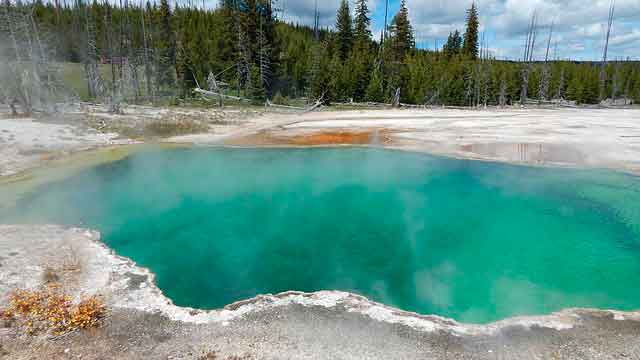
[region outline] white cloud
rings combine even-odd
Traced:
[[[564,57],[580,59],[596,59],[600,57],[609,8],[610,0],[476,0],[480,15],[481,31],[485,31],[495,53],[505,57],[516,58],[521,56],[525,35],[534,10],[538,15],[538,35],[540,47],[545,48],[550,24],[554,22],[555,26],[553,42],[558,42],[558,51]],[[441,44],[450,32],[457,29],[463,32],[466,12],[473,0],[406,0],[416,35],[416,39],[419,44],[428,44],[430,48],[437,39]],[[612,56],[640,56],[632,53],[631,47],[640,45],[640,0],[616,0],[616,15],[610,44]],[[314,0],[277,0],[285,4],[287,21],[313,24]],[[321,27],[334,27],[336,13],[340,0],[318,0]],[[383,0],[369,0],[371,11],[383,11]],[[374,32],[379,33],[383,24],[373,23]],[[544,53],[546,49],[536,48],[536,54]],[[391,0],[392,5],[400,0]],[[353,0],[349,1],[353,10]]]
[[[631,32],[614,36],[610,40],[610,45],[614,46],[619,45],[627,47],[628,46],[637,45],[640,49],[640,29],[633,29]]]
[[[284,9],[284,15],[285,21],[311,25],[314,17],[316,0],[278,0],[278,8]],[[321,27],[327,27],[332,28],[335,24],[335,19],[341,0],[317,0],[317,3]],[[380,0],[369,0],[368,5],[371,13],[377,9]],[[349,5],[352,12],[355,10],[354,1],[349,0]]]

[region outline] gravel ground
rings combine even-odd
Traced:
[[[263,131],[263,135],[289,140],[295,144],[298,137],[321,132],[355,132],[367,130],[390,136],[390,142],[381,142],[381,136],[372,136],[372,145],[426,152],[448,156],[533,165],[580,166],[617,169],[640,174],[640,108],[628,109],[513,109],[476,111],[472,110],[439,109],[431,110],[393,110],[330,112],[319,112],[284,120],[277,126]]]
[[[31,119],[4,119],[0,115],[0,177],[14,174],[46,164],[49,160],[63,157],[69,154],[100,147],[154,141],[208,145],[231,145],[250,146],[259,133],[261,141],[256,145],[270,145],[264,139],[279,139],[271,145],[298,145],[300,137],[325,132],[384,132],[386,142],[382,144],[372,137],[371,145],[426,152],[448,156],[534,165],[582,166],[615,169],[640,174],[640,108],[621,109],[497,109],[480,111],[451,109],[405,110],[322,111],[311,113],[268,113],[238,110],[170,109],[130,106],[120,115],[105,114],[97,107],[84,108],[83,116],[76,114],[53,122]],[[172,136],[176,132],[188,132],[182,135]]]
[[[69,125],[38,122],[31,118],[23,118],[21,119],[0,119],[0,176],[13,175],[25,170],[41,165],[47,161],[67,155],[71,153],[121,143],[115,140],[117,133],[100,133],[92,129]]]
[[[204,133],[213,137],[222,136],[231,132],[253,127],[256,121],[260,121],[260,112],[253,110],[225,109],[225,110],[190,108],[158,108],[146,106],[126,106],[121,114],[109,114],[103,106],[84,104],[80,106],[69,108],[67,113],[61,115],[20,118],[9,118],[8,109],[0,107],[0,178],[22,173],[29,170],[50,164],[52,160],[66,159],[69,155],[107,147],[154,142],[178,134]]]

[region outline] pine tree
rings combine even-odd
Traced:
[[[496,61],[482,64],[471,60],[471,56],[459,56],[464,41],[459,32],[452,32],[443,50],[446,56],[414,48],[412,31],[404,1],[388,32],[383,45],[373,42],[369,36],[370,23],[366,0],[355,0],[351,46],[343,60],[337,31],[321,30],[317,41],[312,27],[277,22],[271,15],[270,0],[221,0],[221,6],[214,10],[204,10],[191,6],[147,3],[146,9],[127,0],[113,2],[74,0],[63,6],[37,0],[30,3],[0,0],[0,44],[6,44],[4,57],[10,65],[0,72],[0,99],[36,109],[42,109],[41,95],[48,96],[50,79],[47,65],[47,43],[55,43],[55,61],[85,63],[86,78],[99,86],[93,86],[91,92],[97,95],[102,92],[112,104],[136,99],[141,93],[137,76],[145,74],[148,82],[146,94],[154,94],[159,88],[165,93],[177,92],[176,78],[185,95],[191,94],[196,78],[203,87],[205,75],[212,74],[223,92],[237,88],[240,96],[252,96],[260,101],[278,91],[284,96],[304,96],[314,100],[325,94],[325,100],[371,100],[388,102],[397,98],[398,90],[403,102],[451,105],[503,104],[531,98],[551,99],[564,97],[583,103],[598,103],[600,67],[587,63],[559,62],[549,63],[550,74],[546,74],[541,65],[531,63],[535,47],[535,17],[530,27],[524,63]],[[607,67],[606,93],[640,102],[640,65],[627,61]],[[42,75],[35,87],[25,88],[20,81],[23,73],[18,63],[28,64],[27,72]],[[109,76],[98,82],[98,61],[110,62],[112,69]],[[86,99],[88,83],[69,89]],[[142,64],[146,64],[144,71],[135,71]]]
[[[361,48],[366,47],[371,39],[372,34],[370,29],[371,21],[369,14],[369,8],[368,10],[367,0],[356,0],[355,21],[354,38],[356,46]]]
[[[634,70],[633,82],[634,86],[632,87],[636,90],[629,91],[630,95],[630,97],[632,97],[634,103],[636,104],[640,104],[640,71]]]
[[[353,26],[349,6],[347,0],[342,0],[340,7],[337,13],[336,27],[337,35],[336,33],[339,56],[343,62],[349,55],[353,44]]]
[[[317,99],[323,98],[326,103],[330,102],[331,97],[330,84],[331,80],[330,75],[330,64],[331,60],[328,53],[326,44],[317,45],[314,49],[315,57],[312,72],[312,76],[310,80],[312,98]]]
[[[454,52],[455,56],[460,54],[462,50],[463,40],[461,35],[459,31],[457,30],[456,29],[453,35],[453,44],[452,48]]]
[[[447,41],[443,47],[443,51],[446,57],[451,57],[457,55],[461,52],[462,42],[462,38],[459,31],[455,29],[455,32],[449,34]]]
[[[570,100],[576,101],[578,103],[582,103],[584,98],[584,83],[576,73],[571,79],[567,87],[566,96]]]
[[[343,70],[344,66],[340,58],[340,54],[336,52],[330,62],[328,71],[329,79],[330,79],[329,86],[329,91],[325,95],[327,99],[332,101],[339,100],[341,101],[346,100],[348,91],[346,87],[346,80],[343,76]]]
[[[237,25],[236,21],[237,17],[233,0],[221,0],[220,6],[218,12],[221,18],[221,24],[217,28],[217,33],[220,39],[213,43],[216,45],[214,54],[215,58],[214,65],[215,72],[221,72],[238,62],[239,55],[237,29]],[[236,74],[233,72],[229,72],[225,75],[228,77]]]
[[[379,70],[380,69],[376,68],[373,73],[370,80],[366,90],[365,97],[366,100],[372,102],[380,102],[384,101],[384,95],[383,91],[381,75]]]
[[[356,47],[345,63],[345,68],[346,72],[345,76],[349,78],[351,83],[350,86],[351,91],[350,96],[356,101],[360,101],[364,99],[366,91],[371,75],[372,63],[366,47],[364,48]]]
[[[156,42],[156,46],[158,55],[158,81],[160,86],[172,86],[175,82],[176,48],[174,33],[171,26],[172,18],[172,14],[167,0],[161,0],[158,23],[157,27],[159,31],[158,38]]]
[[[564,66],[561,70],[556,93],[556,99],[560,100],[564,100],[565,76],[565,71]]]
[[[479,21],[478,16],[477,9],[474,2],[471,7],[467,12],[466,25],[467,23],[466,31],[464,35],[464,41],[462,50],[462,54],[472,59],[477,59],[479,51],[478,39],[479,29]]]
[[[249,96],[253,101],[255,105],[259,105],[263,104],[264,100],[266,99],[266,95],[264,87],[263,80],[261,74],[261,70],[259,66],[254,64],[251,68],[250,85],[249,92]]]
[[[460,54],[461,53],[463,44],[463,40],[462,36],[458,30],[455,30],[453,37],[454,40],[453,45],[453,50],[454,48],[456,54]]]
[[[445,44],[444,43],[443,48],[442,50],[445,55],[445,56],[450,57],[452,56],[453,37],[453,33],[450,32],[447,38],[447,40]]]
[[[273,76],[274,72],[273,70],[277,65],[277,59],[276,55],[279,51],[277,44],[275,30],[275,19],[273,15],[272,0],[260,0],[259,5],[261,8],[260,14],[261,18],[259,24],[257,43],[258,47],[257,51],[256,62],[261,70],[261,77],[263,86],[268,97],[273,96],[273,85],[274,81]]]
[[[256,84],[253,73],[255,65],[258,70],[257,74],[267,96],[271,94],[272,77],[275,60],[274,54],[277,54],[277,49],[274,48],[274,40],[275,36],[273,15],[270,1],[266,0],[246,0],[239,5],[239,19],[240,25],[238,32],[241,63],[244,73],[239,76],[241,79],[247,76],[251,75],[251,82],[241,81],[250,86],[255,88]]]
[[[408,9],[406,5],[406,0],[401,0],[400,9],[393,19],[391,27],[391,37],[394,55],[397,61],[402,61],[410,49],[413,49],[415,45],[413,33],[413,29],[410,22]]]

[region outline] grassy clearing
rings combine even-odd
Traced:
[[[209,129],[210,119],[199,118],[195,116],[181,115],[175,115],[159,119],[136,119],[129,117],[115,118],[106,120],[101,117],[89,116],[86,121],[87,125],[100,131],[117,133],[127,138],[134,139],[160,138],[191,134],[207,132]]]
[[[159,121],[151,122],[144,127],[144,132],[146,136],[157,137],[167,137],[191,134],[206,132],[209,127],[207,124],[197,120],[191,119],[165,119]]]
[[[85,101],[89,100],[87,83],[85,78],[84,65],[80,63],[72,63],[66,62],[59,64],[61,70],[62,80],[66,86],[68,86],[75,93],[79,96],[81,100]],[[112,79],[112,74],[111,65],[102,64],[98,65],[101,76],[105,79]]]
[[[61,73],[63,83],[68,87],[84,101],[89,101],[87,82],[85,77],[84,66],[82,63],[75,63],[66,62],[62,63],[58,63]],[[179,99],[172,96],[158,96],[154,101],[157,105],[189,107],[216,107],[219,100],[212,98],[206,98],[196,97],[185,99]],[[262,109],[264,106],[252,104],[245,101],[241,101],[230,99],[223,99],[224,106],[253,109]],[[303,98],[294,99],[292,98],[285,98],[280,96],[278,101],[273,103],[280,103],[284,105],[303,107],[307,106],[307,100]],[[98,68],[101,76],[106,82],[110,84],[112,79],[112,66],[109,64],[99,64]],[[237,96],[236,90],[231,89],[224,92],[228,95]],[[139,78],[142,82],[145,76],[141,67],[138,71]],[[145,86],[141,87],[142,96],[146,96]],[[178,89],[176,86],[175,90],[177,93]]]

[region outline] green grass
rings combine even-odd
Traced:
[[[84,66],[82,63],[70,63],[66,62],[60,64],[63,83],[67,86],[83,100],[85,101],[90,100],[88,92],[87,82],[85,77]],[[111,65],[99,64],[99,71],[103,79],[108,79],[109,81],[112,77]]]
[[[84,64],[80,63],[75,63],[65,62],[57,64],[60,68],[63,83],[74,93],[78,95],[81,100],[86,101],[92,100],[89,96],[88,92],[87,81],[85,77]],[[160,99],[156,99],[158,105],[164,105],[168,106],[172,105],[183,106],[208,107],[217,105],[217,99],[211,98],[204,100],[197,96],[190,99],[182,100],[176,103],[172,100],[167,98]],[[224,105],[226,106],[256,109],[260,109],[264,108],[263,106],[230,99],[224,99]],[[112,77],[112,66],[108,64],[98,64],[100,74],[103,80],[110,86]],[[309,106],[306,99],[302,98],[294,99],[287,99],[288,105],[303,108]],[[140,81],[144,81],[143,68],[138,69]],[[228,95],[237,96],[236,90],[224,91]],[[145,87],[142,86],[142,94],[144,97]],[[181,92],[176,86],[176,94]]]

